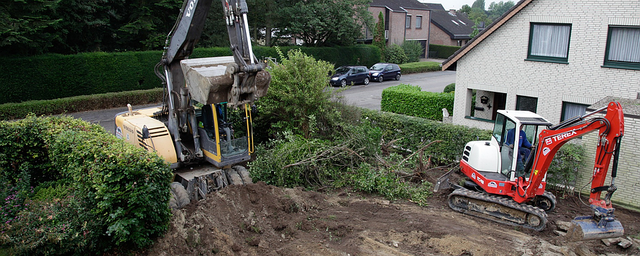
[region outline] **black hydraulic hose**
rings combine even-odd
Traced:
[[[621,136],[617,138],[616,146],[615,147],[613,163],[611,177],[613,178],[612,181],[616,178],[617,174],[618,163],[619,159],[619,155],[621,143],[622,136]]]

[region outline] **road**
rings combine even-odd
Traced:
[[[381,95],[383,90],[389,87],[401,84],[406,84],[420,86],[422,91],[437,92],[442,92],[447,85],[455,82],[455,71],[440,71],[436,72],[432,72],[422,73],[403,75],[399,81],[390,80],[381,82],[372,82],[368,85],[355,85],[340,94],[345,98],[345,103],[365,108],[376,110],[380,110]]]
[[[455,71],[440,71],[434,72],[422,73],[403,75],[400,81],[389,80],[381,83],[377,82],[371,82],[368,86],[360,85],[354,85],[341,93],[345,100],[345,103],[375,110],[380,110],[380,104],[382,91],[388,87],[403,84],[407,84],[420,86],[423,91],[438,92],[442,92],[445,86],[455,82]],[[116,114],[127,110],[127,107],[101,110],[80,112],[74,113],[69,113],[69,115],[89,122],[98,124],[102,126],[109,132],[115,134],[114,118]],[[151,105],[137,106],[133,106],[133,110],[145,107],[155,106],[156,104]]]

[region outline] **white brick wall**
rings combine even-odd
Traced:
[[[636,98],[640,90],[640,70],[603,68],[608,29],[609,25],[640,25],[640,0],[535,0],[459,60],[457,62],[455,102],[453,114],[453,123],[487,129],[491,129],[494,124],[465,118],[471,108],[470,89],[507,93],[506,109],[515,109],[517,95],[538,98],[537,113],[545,117],[553,123],[560,122],[563,101],[589,105],[607,96],[626,98]],[[572,23],[568,59],[568,64],[526,61],[528,51],[530,22]],[[618,182],[619,191],[614,195],[614,200],[640,207],[640,201],[636,195],[640,193],[640,183],[637,146],[640,141],[640,123],[636,120],[629,120],[625,127],[627,132],[624,138]],[[586,165],[593,166],[593,156],[589,161]],[[589,167],[583,176],[588,176],[591,171]],[[589,137],[584,138],[585,143],[591,143]],[[490,114],[486,112],[484,118],[490,119]],[[587,152],[593,155],[594,149]]]

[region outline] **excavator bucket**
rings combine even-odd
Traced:
[[[624,233],[624,229],[622,225],[619,221],[615,220],[609,221],[597,221],[591,216],[580,216],[575,218],[572,222],[570,229],[568,230],[567,237],[570,241],[590,240],[597,239],[602,239],[618,237],[622,236]]]

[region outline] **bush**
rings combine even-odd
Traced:
[[[43,115],[52,115],[75,112],[122,107],[126,106],[127,104],[140,105],[162,102],[163,96],[163,88],[157,88],[155,89],[120,92],[78,96],[49,100],[30,101],[19,103],[8,103],[0,105],[0,120],[11,120],[25,118],[28,114]]]
[[[424,52],[422,46],[418,41],[412,40],[407,40],[402,44],[402,48],[407,57],[407,62],[419,62],[422,57],[424,56]]]
[[[268,93],[257,102],[257,106],[261,114],[256,119],[256,125],[265,131],[269,130],[272,135],[280,131],[291,131],[295,134],[310,138],[310,134],[318,128],[318,119],[327,120],[333,120],[324,116],[336,114],[331,107],[332,90],[325,90],[328,85],[327,75],[332,69],[332,65],[327,62],[315,59],[303,53],[299,50],[290,50],[285,57],[281,51],[279,64],[272,64],[269,69],[272,79]]]
[[[451,93],[455,92],[455,83],[450,83],[452,84],[449,84],[443,89],[443,93]]]
[[[425,155],[430,155],[435,163],[449,164],[459,160],[467,142],[478,140],[486,140],[490,139],[491,131],[468,127],[459,125],[447,124],[422,118],[407,116],[391,113],[363,109],[362,117],[371,121],[372,126],[381,129],[383,138],[387,141],[397,140],[395,146],[413,151],[420,149],[421,145],[438,140],[442,142],[432,144],[425,151]]]
[[[390,87],[383,90],[381,104],[381,110],[384,111],[408,115],[426,118],[432,120],[441,121],[443,117],[442,113],[442,109],[445,108],[451,113],[453,109],[454,95],[447,93],[438,93],[422,91],[420,87],[411,85],[401,84],[401,85]]]
[[[430,44],[429,47],[429,51],[436,51],[437,53],[437,58],[447,59],[448,58],[461,48],[460,46],[456,46],[440,45]]]
[[[420,73],[434,71],[440,71],[441,69],[440,63],[436,62],[411,62],[413,63],[409,63],[401,64],[399,65],[401,69],[403,74]]]
[[[58,117],[38,118],[30,116],[22,120],[13,122],[0,121],[0,177],[3,187],[19,187],[21,192],[9,192],[14,194],[28,193],[23,208],[10,224],[5,223],[0,227],[6,235],[0,238],[2,244],[21,254],[77,254],[105,252],[117,246],[129,249],[138,249],[148,246],[167,229],[170,213],[168,205],[172,173],[163,159],[156,155],[135,147],[106,133],[102,127],[68,117]],[[32,197],[32,186],[38,187],[38,193]]]
[[[388,47],[387,47],[384,55],[385,57],[385,61],[391,63],[401,64],[406,63],[408,58],[401,47],[396,44],[394,44]]]
[[[580,174],[579,170],[585,165],[585,161],[583,161],[586,156],[586,150],[584,146],[572,143],[567,143],[560,148],[553,159],[549,167],[547,177],[549,183],[559,185],[564,192],[573,192],[570,188],[574,187],[576,181],[580,178]]]

